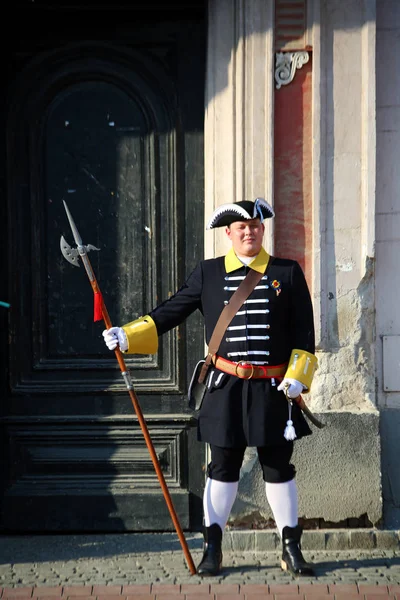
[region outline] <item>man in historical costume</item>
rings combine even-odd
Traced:
[[[298,502],[294,467],[290,462],[293,451],[293,439],[308,435],[311,431],[298,405],[287,401],[309,391],[316,365],[313,314],[310,294],[301,268],[295,260],[270,257],[262,246],[265,219],[275,216],[272,207],[263,198],[222,205],[213,214],[206,228],[224,227],[233,246],[226,256],[201,261],[178,292],[152,310],[149,314],[121,327],[114,327],[102,333],[110,351],[118,345],[123,352],[144,354],[155,353],[158,347],[158,337],[181,323],[198,308],[204,316],[206,339],[208,344],[222,310],[250,269],[258,271],[263,277],[233,318],[207,373],[207,390],[198,415],[198,440],[210,444],[211,455],[203,497],[205,550],[197,572],[203,576],[218,575],[222,564],[222,535],[237,493],[240,471],[246,447],[256,447],[265,485],[266,495],[283,543],[282,567],[297,575],[313,575],[312,566],[303,559],[300,546],[302,530],[298,523]]]

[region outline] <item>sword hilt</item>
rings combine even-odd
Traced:
[[[297,404],[304,414],[317,428],[322,429],[327,425],[319,420],[311,411],[307,406],[302,396],[300,395],[295,398],[290,398],[288,395],[288,390],[290,386],[290,383],[286,383],[284,389],[285,395],[289,403],[293,404],[294,401]]]

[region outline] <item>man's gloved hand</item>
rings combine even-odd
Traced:
[[[303,384],[298,381],[298,380],[290,378],[284,378],[280,384],[277,389],[280,391],[285,391],[286,386],[288,385],[287,393],[288,397],[293,399],[299,396],[303,392],[304,388]]]
[[[102,334],[105,342],[109,350],[114,350],[118,344],[121,351],[126,351],[128,348],[128,343],[126,335],[124,330],[120,327],[111,327],[110,329],[104,330]]]

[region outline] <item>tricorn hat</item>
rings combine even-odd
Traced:
[[[266,218],[271,218],[275,216],[274,210],[264,198],[256,198],[255,202],[246,200],[233,203],[223,204],[216,209],[212,215],[207,225],[206,229],[212,229],[218,227],[228,226],[234,222],[250,220],[256,218],[260,218],[261,222]]]

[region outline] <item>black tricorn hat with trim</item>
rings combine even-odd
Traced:
[[[212,215],[207,225],[206,229],[212,229],[217,227],[230,226],[233,222],[250,220],[258,217],[262,221],[267,218],[271,218],[275,216],[274,210],[264,198],[256,198],[255,202],[246,200],[233,203],[223,204],[216,209]]]

